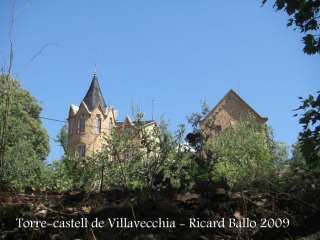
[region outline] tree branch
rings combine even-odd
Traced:
[[[48,43],[46,44],[31,58],[17,74],[16,74],[17,76],[23,73],[26,68],[30,65],[35,58],[43,52],[45,48],[51,45],[58,46],[58,44],[54,43]]]

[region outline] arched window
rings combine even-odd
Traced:
[[[97,114],[95,120],[95,133],[100,133],[101,131],[101,121],[100,114]]]
[[[87,146],[83,143],[81,143],[77,145],[76,151],[76,155],[80,157],[85,157],[86,147]]]
[[[83,115],[81,115],[79,121],[79,132],[81,133],[85,132],[85,116]]]

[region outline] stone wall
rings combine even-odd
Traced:
[[[247,119],[250,113],[257,118],[255,119],[262,124],[266,124],[268,118],[263,118],[254,110],[241,98],[231,89],[228,94],[218,103],[216,107],[212,110],[201,124],[202,128],[204,128],[204,123],[210,119],[214,119],[214,126],[221,126],[222,131],[229,127],[230,125],[234,125],[242,119]]]
[[[77,113],[73,115],[69,113],[69,117],[68,119],[69,123],[68,144],[68,154],[75,155],[77,148],[78,144],[84,144],[86,147],[85,156],[90,156],[94,152],[100,150],[103,146],[103,137],[106,133],[106,135],[110,135],[109,131],[109,121],[112,120],[112,126],[114,126],[115,122],[112,109],[110,109],[105,115],[99,107],[95,108],[90,114],[84,104],[81,104]],[[101,129],[100,133],[96,131],[95,123],[97,115],[100,115],[101,123]],[[85,116],[85,131],[80,133],[79,129],[80,121],[81,116]]]

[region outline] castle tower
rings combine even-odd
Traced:
[[[81,157],[90,156],[94,152],[99,151],[102,147],[102,137],[104,133],[110,136],[112,131],[112,129],[116,122],[118,112],[111,106],[107,106],[100,89],[97,75],[95,72],[90,86],[80,106],[71,105],[69,110],[68,121],[69,125],[68,130],[68,154]]]

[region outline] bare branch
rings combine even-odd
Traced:
[[[17,76],[23,73],[26,68],[30,65],[35,58],[43,52],[45,48],[51,45],[58,46],[58,44],[54,43],[48,43],[46,44],[31,58],[24,66],[16,75]]]
[[[5,74],[3,73],[7,70],[4,70],[8,68],[8,65],[5,57],[3,52],[0,50],[0,55],[3,56],[3,60],[2,69],[1,70],[3,74]]]
[[[14,15],[14,19],[24,10],[30,7],[31,3],[30,5],[30,0],[29,0],[27,4],[23,7]]]
[[[13,84],[10,80],[11,71],[13,63],[13,54],[14,50],[13,49],[12,30],[14,22],[14,10],[15,2],[16,1],[12,0],[12,15],[11,19],[9,35],[10,37],[10,57],[8,71],[5,77],[5,84],[6,84],[8,88],[4,101],[4,110],[5,110],[2,115],[3,124],[2,128],[0,132],[1,136],[0,137],[0,180],[4,179],[3,178],[4,170],[4,161],[8,136],[8,131],[10,112],[11,104],[12,98],[11,100],[12,84]],[[1,184],[0,187],[1,189]]]
[[[12,3],[12,16],[10,26],[9,36],[10,38],[10,55],[9,66],[7,76],[7,81],[8,79],[11,74],[12,67],[13,63],[13,54],[14,50],[13,47],[12,30],[15,19],[14,9],[15,3],[15,1],[13,0]]]

